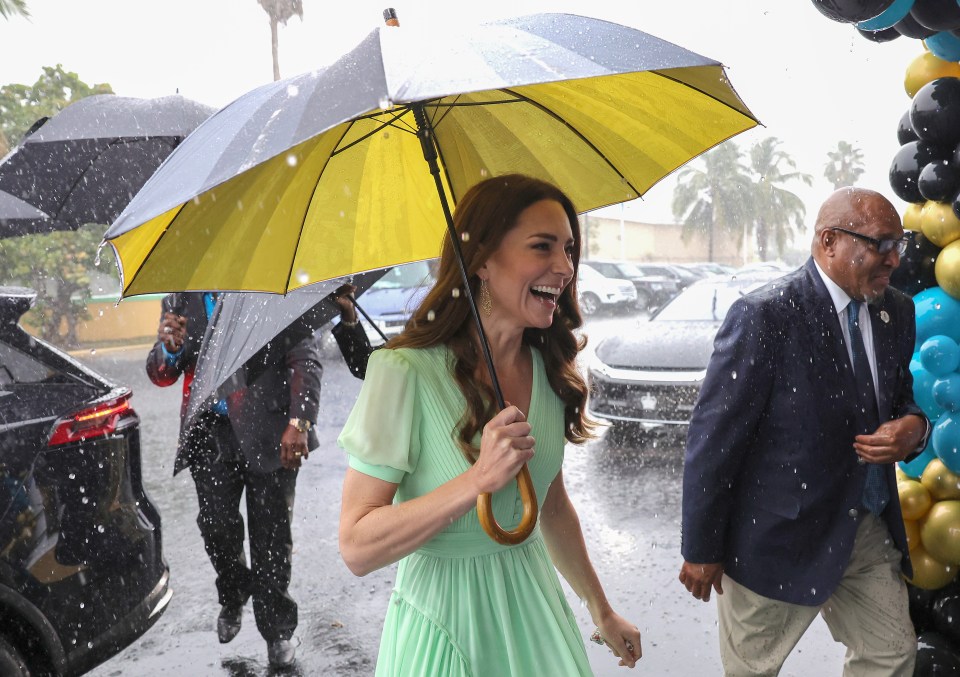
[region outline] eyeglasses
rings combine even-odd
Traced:
[[[900,257],[905,254],[910,238],[906,234],[898,238],[889,238],[879,239],[851,230],[840,227],[832,227],[830,230],[840,231],[848,234],[853,237],[872,244],[876,250],[881,255],[886,255],[895,249]]]

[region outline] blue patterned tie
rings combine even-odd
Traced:
[[[871,371],[858,321],[860,302],[851,300],[847,307],[847,319],[858,398],[862,413],[862,430],[868,433],[874,432],[880,423],[875,392]],[[867,476],[862,499],[863,505],[876,515],[880,515],[889,501],[889,494],[883,465],[869,464],[867,470]]]

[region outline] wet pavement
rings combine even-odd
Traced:
[[[172,602],[157,624],[133,645],[89,674],[97,677],[156,676],[369,675],[373,673],[382,621],[396,568],[392,566],[362,578],[353,577],[339,558],[337,540],[340,489],[347,462],[335,440],[361,386],[347,371],[335,348],[326,347],[321,404],[324,419],[318,425],[321,446],[301,469],[296,497],[292,594],[300,606],[297,662],[290,670],[274,671],[267,666],[266,647],[255,628],[251,606],[245,608],[242,631],[231,644],[218,645],[214,627],[218,610],[213,574],[196,527],[196,497],[188,471],[172,477],[173,452],[178,428],[180,385],[161,389],[150,383],[144,372],[145,346],[82,355],[81,360],[134,390],[133,404],[142,419],[144,481],[162,516],[165,555],[171,570]],[[691,598],[677,580],[680,563],[680,492],[682,469],[682,435],[653,435],[619,445],[602,438],[581,447],[568,445],[564,471],[568,490],[578,510],[591,557],[612,603],[620,613],[638,624],[643,634],[644,657],[633,673],[617,667],[615,658],[604,648],[587,643],[591,664],[597,676],[630,674],[692,676],[720,675],[714,603],[704,604]],[[841,673],[843,647],[834,643],[821,619],[817,619],[781,672],[785,677]],[[593,342],[609,331],[625,332],[636,318],[621,320],[605,316],[585,327]],[[588,615],[567,586],[568,595],[585,638],[594,630]]]

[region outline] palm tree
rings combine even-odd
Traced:
[[[717,233],[724,234],[740,233],[743,221],[743,198],[751,183],[747,168],[743,163],[739,147],[733,141],[727,141],[701,156],[696,165],[686,165],[678,174],[678,183],[674,191],[672,207],[674,216],[683,223],[682,237],[685,241],[695,234],[704,233],[708,236],[708,260],[714,261],[714,246]]]
[[[769,137],[753,145],[750,151],[751,168],[757,178],[750,193],[750,204],[757,245],[761,260],[768,261],[771,241],[775,244],[777,252],[781,255],[796,229],[802,227],[806,207],[800,197],[781,186],[792,181],[799,181],[812,186],[812,176],[795,170],[796,164],[790,156],[779,148],[780,140],[774,137]]]
[[[824,173],[825,178],[833,184],[835,190],[847,186],[853,186],[865,170],[862,153],[860,149],[845,141],[839,141],[836,150],[827,152],[828,160],[825,166]]]
[[[278,27],[281,23],[286,25],[287,21],[295,15],[302,19],[303,15],[303,9],[302,0],[257,0],[269,16],[271,28],[273,71],[275,81],[280,79],[278,52]]]
[[[0,17],[9,19],[16,15],[20,15],[26,18],[30,17],[27,7],[26,0],[0,0]]]

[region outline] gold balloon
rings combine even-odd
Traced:
[[[907,230],[916,231],[921,231],[921,214],[924,203],[909,203],[904,211],[902,219],[903,228]]]
[[[960,499],[960,477],[948,469],[938,457],[928,463],[923,472],[920,479],[921,484],[929,491],[933,501]]]
[[[908,65],[905,76],[904,87],[907,94],[912,99],[920,88],[931,81],[941,77],[960,77],[960,64],[943,60],[937,57],[928,51],[924,51]]]
[[[921,538],[924,549],[935,559],[945,564],[954,565],[960,565],[960,500],[946,500],[937,502],[932,506],[921,524]]]
[[[900,467],[899,465],[895,465],[895,470],[896,478],[897,482],[909,480],[911,479],[906,474]]]
[[[946,293],[955,298],[960,298],[960,241],[955,241],[943,248],[937,256],[934,267],[935,275],[938,284]]]
[[[905,520],[904,525],[906,533],[907,542],[909,551],[912,551],[921,544],[921,529],[919,524],[912,520]]]
[[[943,247],[960,238],[960,221],[954,213],[951,204],[933,201],[928,201],[921,207],[920,222],[920,229],[927,239],[939,247]]]
[[[910,583],[919,588],[929,590],[935,590],[943,587],[955,579],[958,571],[957,567],[951,566],[938,561],[925,551],[924,546],[920,545],[910,551],[911,562],[913,567],[913,577],[909,579]]]
[[[904,520],[916,520],[922,518],[927,512],[933,502],[930,493],[920,482],[913,480],[902,481],[897,484],[899,499]]]

